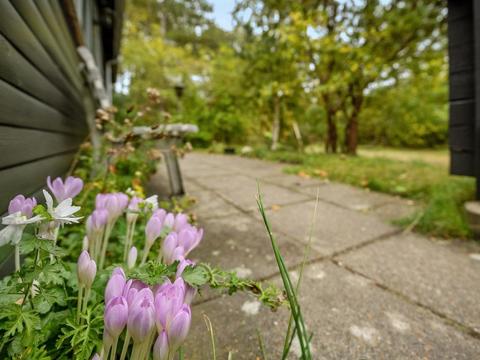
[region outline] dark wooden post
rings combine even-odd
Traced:
[[[475,0],[448,0],[448,36],[450,92],[449,97],[450,106],[449,141],[451,160],[450,173],[457,175],[473,176],[477,178],[477,199],[480,199],[480,70],[480,2]]]
[[[474,172],[476,179],[476,199],[480,201],[480,2],[477,0],[472,0],[473,4],[473,27],[474,33],[473,37],[474,43],[474,54],[475,94],[475,132],[474,151],[475,155],[474,160]]]

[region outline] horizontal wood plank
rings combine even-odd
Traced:
[[[473,18],[471,14],[469,17],[462,18],[455,21],[448,21],[448,40],[450,45],[459,45],[467,43],[473,43],[474,35]]]
[[[62,72],[59,67],[43,47],[23,18],[18,12],[16,8],[8,1],[0,1],[0,12],[2,15],[2,20],[0,23],[0,31],[23,55],[30,62],[42,73],[60,90],[67,94],[77,105],[78,109],[82,109],[81,102],[78,98],[80,93],[75,91]],[[17,2],[21,7],[23,2],[28,6],[26,1]]]
[[[449,122],[450,126],[460,126],[464,125],[473,126],[475,119],[475,103],[474,99],[467,99],[469,100],[451,101],[449,109]]]
[[[0,154],[3,154],[0,158],[0,169],[12,166],[16,164],[24,163],[58,154],[76,150],[82,141],[81,137],[57,133],[53,133],[35,130],[10,127],[0,125]]]
[[[20,89],[39,100],[54,107],[72,118],[79,119],[78,107],[66,96],[59,90],[40,72],[28,61],[17,50],[4,36],[0,34],[0,52],[2,56],[0,59],[0,78]]]
[[[460,152],[451,150],[450,155],[450,173],[454,175],[472,176],[476,174],[474,174],[474,156],[472,152]]]
[[[0,193],[0,213],[4,213],[8,206],[9,201],[17,194],[30,194],[45,186],[47,176],[58,176],[66,173],[69,168],[75,152],[70,153],[55,156],[30,163],[2,170],[0,170],[0,183],[2,190]]]
[[[38,8],[37,5],[43,3],[43,1],[38,2],[30,1],[13,1],[12,3],[17,10],[31,29],[39,41],[52,58],[59,66],[74,88],[77,93],[81,95],[83,91],[83,80],[78,69],[78,63],[76,66],[72,67],[64,53],[62,48],[51,31]]]
[[[474,125],[473,123],[469,126],[455,126],[449,128],[449,146],[452,151],[458,151],[462,152],[466,151],[473,152],[474,146]]]
[[[80,65],[79,58],[76,52],[76,48],[73,44],[73,39],[68,32],[66,35],[62,30],[60,23],[61,19],[56,18],[51,5],[48,0],[36,1],[37,7],[43,18],[46,25],[55,39],[55,43],[60,46],[62,54],[65,58],[74,73],[76,78],[81,79],[79,63]]]
[[[463,1],[455,0],[448,0],[448,21],[451,22],[456,21],[463,18],[472,16],[472,5],[474,0],[461,0]]]
[[[449,98],[451,101],[458,100],[462,100],[471,99],[475,96],[474,84],[475,86],[474,79],[475,75],[473,71],[462,71],[450,74],[449,93]]]
[[[83,121],[75,121],[53,108],[26,94],[4,81],[0,79],[0,124],[21,127],[83,135],[87,132],[86,123]]]
[[[473,41],[471,42],[459,45],[455,45],[449,46],[448,52],[449,56],[449,73],[455,73],[468,70],[473,71],[475,65],[474,50]]]

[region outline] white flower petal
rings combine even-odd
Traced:
[[[53,199],[51,195],[45,190],[43,190],[43,193],[46,201],[48,212],[51,213],[53,212]]]
[[[6,245],[6,244],[10,243],[14,245],[18,244],[20,242],[23,232],[25,225],[8,225],[8,226],[1,230],[0,233],[0,246]]]

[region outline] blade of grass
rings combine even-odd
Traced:
[[[303,317],[289,274],[278,246],[272,233],[270,224],[267,218],[264,207],[259,185],[257,182],[258,191],[257,198],[257,204],[266,228],[280,273],[291,309],[292,316],[293,316],[302,353],[301,359],[306,360],[311,360],[311,355],[307,333]]]
[[[209,318],[206,314],[203,314],[204,319],[207,329],[207,330],[210,334],[210,336],[212,347],[212,352],[213,360],[216,360],[216,350],[214,336],[213,327],[211,322]]]
[[[262,335],[258,329],[257,330],[257,337],[259,342],[259,346],[261,350],[262,354],[263,360],[268,360],[267,357],[266,353],[263,339]]]
[[[307,245],[305,247],[298,280],[296,286],[296,294],[298,297],[301,282],[303,278],[303,274],[308,255],[311,249],[311,245],[313,234],[315,221],[316,219],[319,200],[319,188],[317,188],[316,200],[314,210],[310,224],[309,228],[308,239]],[[289,353],[293,339],[296,333],[296,328],[293,328],[293,333],[292,330],[293,319],[292,314],[290,314],[288,326],[286,336],[284,342],[284,347],[282,355],[282,360],[286,359]]]

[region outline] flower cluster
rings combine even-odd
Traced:
[[[99,265],[99,269],[103,269],[107,249],[111,233],[114,226],[118,219],[126,212],[127,230],[124,253],[124,260],[127,261],[128,253],[132,253],[133,239],[136,221],[141,211],[149,212],[158,208],[157,195],[144,199],[134,196],[131,198],[127,195],[123,193],[107,193],[105,194],[97,194],[95,202],[95,209],[88,218],[86,222],[86,235],[83,248],[89,251],[91,255]]]
[[[187,336],[191,320],[191,314],[190,303],[193,297],[192,289],[179,276],[173,283],[169,280],[158,286],[151,288],[139,280],[127,279],[121,268],[116,268],[109,279],[105,292],[104,332],[103,345],[103,357],[108,359],[109,353],[115,359],[119,338],[126,327],[126,332],[121,355],[121,359],[125,358],[131,340],[133,340],[133,346],[131,352],[131,359],[147,358],[153,348],[153,359],[158,360],[170,360]]]
[[[162,209],[157,209],[147,223],[145,231],[146,239],[142,263],[145,262],[149,252],[157,238],[165,237],[158,256],[159,260],[163,260],[163,263],[170,264],[177,260],[181,261],[185,260],[187,256],[200,242],[203,236],[203,229],[198,229],[194,226],[188,223],[187,215],[180,213],[176,215],[169,213]]]
[[[52,181],[48,176],[47,181],[48,187],[56,200],[57,206],[54,205],[54,201],[49,191],[43,190],[43,193],[47,207],[46,211],[42,211],[43,207],[37,205],[37,201],[34,197],[28,198],[21,194],[14,197],[10,202],[8,208],[8,215],[2,218],[2,224],[7,226],[0,231],[0,246],[10,243],[15,247],[15,265],[17,272],[20,268],[19,244],[26,226],[32,224],[37,225],[37,236],[40,238],[56,241],[60,227],[66,224],[78,222],[81,218],[73,215],[80,210],[80,207],[72,205],[73,198],[79,194],[83,187],[83,181],[78,178],[68,176],[64,183],[60,177]],[[33,216],[37,208],[41,214]]]

